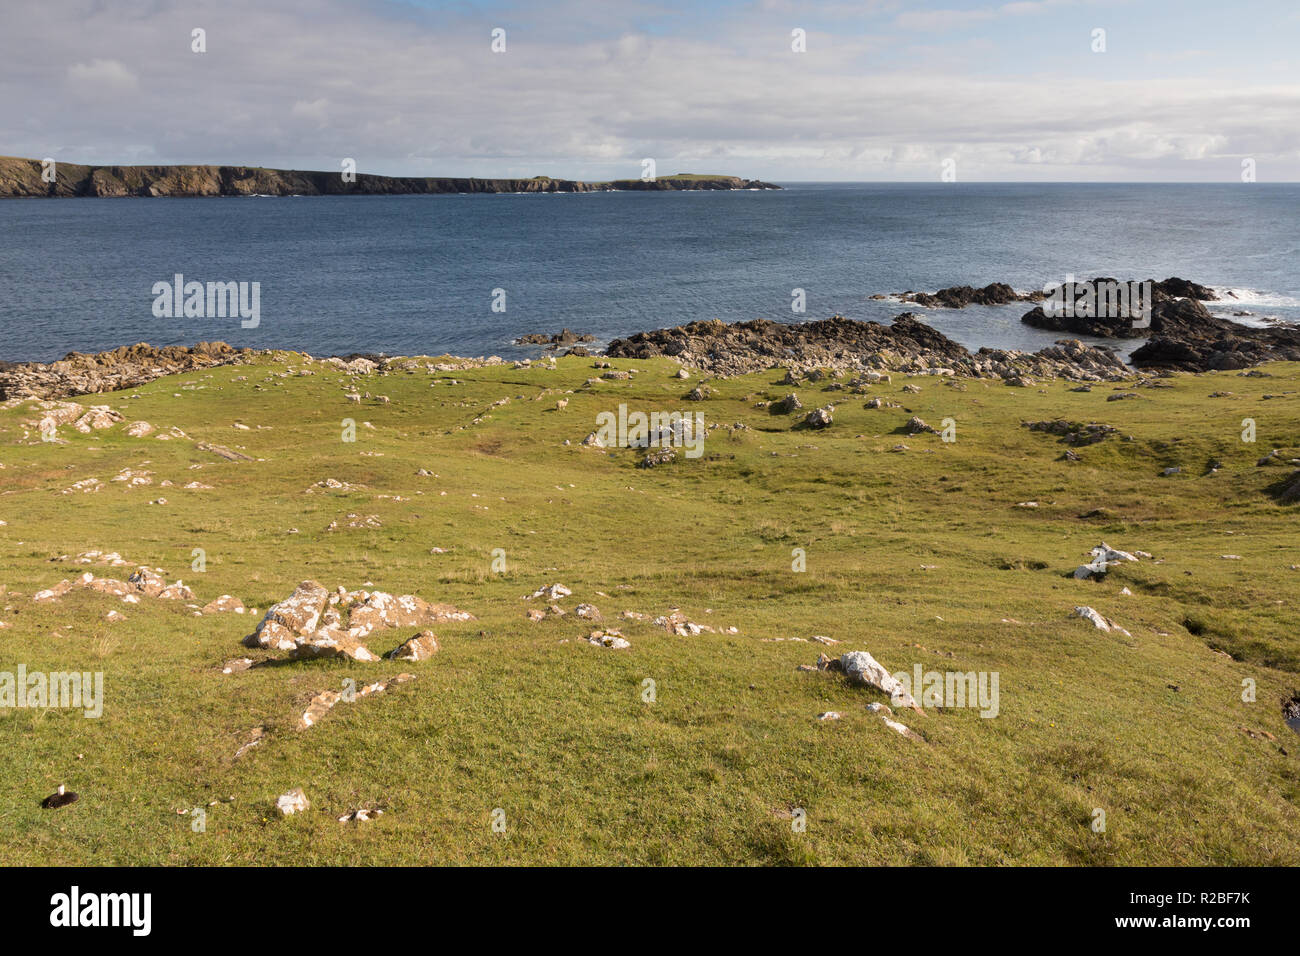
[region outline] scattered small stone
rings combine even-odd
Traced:
[[[524,596],[523,600],[530,600],[542,597],[549,601],[554,601],[571,595],[573,591],[561,584],[558,583],[547,586],[540,587],[530,595]]]
[[[622,637],[621,632],[613,629],[591,631],[587,639],[588,643],[614,649],[627,649],[632,645]]]
[[[210,602],[202,608],[202,614],[208,614],[226,612],[242,614],[247,610],[239,599],[227,594],[223,594]]]
[[[1093,624],[1096,628],[1107,632],[1116,631],[1126,636],[1131,636],[1129,632],[1112,621],[1104,617],[1091,607],[1083,606],[1076,606],[1072,612],[1072,616],[1083,618]]]
[[[384,813],[383,809],[373,808],[358,808],[338,817],[338,822],[369,822],[376,819]]]
[[[310,804],[303,790],[300,786],[277,797],[275,808],[285,817],[308,810]]]

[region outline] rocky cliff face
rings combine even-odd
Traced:
[[[358,174],[355,182],[345,182],[340,172],[301,171],[229,166],[90,166],[60,162],[55,168],[55,183],[42,181],[42,164],[38,160],[0,157],[0,198],[39,197],[191,197],[263,195],[280,196],[442,194],[465,193],[580,192],[619,190],[697,190],[780,189],[772,184],[730,176],[702,177],[679,175],[648,182],[633,180],[593,183],[537,177],[529,179],[496,179],[393,177]]]

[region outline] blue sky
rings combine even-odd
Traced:
[[[404,175],[551,176],[593,179],[639,175],[643,158],[654,158],[658,172],[724,172],[773,180],[936,180],[948,162],[959,181],[1240,181],[1243,159],[1253,160],[1259,181],[1300,181],[1300,4],[1289,0],[1018,0],[1014,2],[865,0],[801,3],[784,0],[568,0],[557,2],[402,0],[46,0],[5,12],[0,44],[0,153],[99,163],[207,162],[332,169],[351,156],[362,171]],[[207,52],[191,52],[192,29],[206,30]],[[492,29],[506,30],[506,52],[491,52]],[[806,30],[806,53],[791,50],[794,29]]]

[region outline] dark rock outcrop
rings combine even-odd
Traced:
[[[873,322],[857,322],[840,316],[801,324],[783,324],[764,319],[730,324],[717,320],[699,321],[683,326],[640,333],[611,342],[606,353],[612,357],[645,358],[665,355],[716,374],[733,375],[791,363],[806,367],[845,368],[847,359],[891,352],[894,357],[958,362],[969,356],[964,348],[918,320],[910,313],[903,313],[889,327]]]
[[[1036,353],[982,349],[975,355],[918,319],[913,313],[902,313],[889,326],[839,317],[805,323],[786,324],[763,320],[727,324],[718,320],[702,321],[613,340],[606,351],[611,357],[644,358],[667,356],[717,376],[739,375],[783,365],[792,371],[787,380],[798,381],[798,369],[817,377],[826,370],[851,371],[889,370],[939,375],[966,375],[1019,380],[1027,376],[1068,377],[1088,381],[1115,380],[1132,373],[1112,352],[1067,340]]]
[[[1077,335],[1117,338],[1148,338],[1147,342],[1133,352],[1129,359],[1135,367],[1166,368],[1193,371],[1240,369],[1275,360],[1300,361],[1300,329],[1293,326],[1251,327],[1211,314],[1201,302],[1218,299],[1211,288],[1175,276],[1152,284],[1149,324],[1136,323],[1131,317],[1051,314],[1036,306],[1020,319],[1032,327]],[[1102,278],[1091,280],[1095,284],[1115,281]]]
[[[1021,301],[1042,301],[1045,293],[1037,292],[1019,294],[1010,285],[994,282],[980,289],[967,285],[944,288],[934,293],[904,293],[900,298],[904,301],[928,307],[960,309],[972,304],[985,305],[998,305]]]
[[[542,345],[554,347],[575,345],[579,343],[587,343],[595,341],[594,336],[587,334],[578,334],[566,328],[559,333],[549,335],[544,333],[533,333],[524,335],[514,340],[515,345]]]

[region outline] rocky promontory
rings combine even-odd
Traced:
[[[796,370],[829,369],[871,371],[898,371],[999,378],[1018,384],[1027,384],[1035,378],[1065,377],[1086,381],[1114,380],[1133,374],[1111,350],[1082,345],[1079,341],[1064,340],[1033,354],[1010,350],[982,349],[974,354],[921,321],[912,313],[903,313],[889,326],[839,317],[792,325],[765,320],[729,324],[714,320],[638,334],[609,343],[608,356],[641,359],[667,355],[710,374],[729,377],[783,365]]]
[[[120,390],[145,384],[163,376],[246,360],[256,353],[250,349],[233,347],[223,342],[202,342],[192,347],[176,346],[156,347],[143,343],[94,354],[70,352],[63,359],[49,363],[0,363],[0,400],[31,398],[52,399]]]
[[[58,162],[54,167],[54,182],[45,182],[42,161],[0,156],[0,198],[275,196],[450,194],[467,193],[577,193],[611,191],[657,191],[779,189],[775,184],[733,176],[680,174],[650,180],[618,180],[603,182],[582,182],[541,176],[524,179],[425,177],[395,177],[358,173],[348,182],[340,171],[299,171],[240,166],[189,165],[135,166],[95,166]]]

